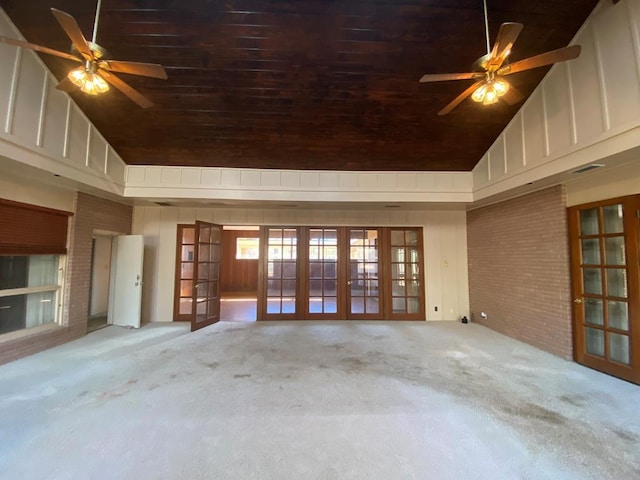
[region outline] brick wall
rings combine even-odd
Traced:
[[[564,358],[573,358],[570,283],[570,273],[565,189],[562,185],[468,212],[467,219],[470,303],[472,320],[504,334],[532,345]],[[483,311],[487,313],[487,319],[482,319],[480,315]]]
[[[10,340],[0,340],[0,364],[38,352],[80,337],[86,334],[89,305],[92,245],[93,230],[98,230],[126,234],[131,234],[132,214],[132,207],[81,193],[76,193],[74,201],[74,214],[70,219],[65,291],[63,300],[62,325],[50,325],[35,329],[31,332],[27,331],[11,334]]]

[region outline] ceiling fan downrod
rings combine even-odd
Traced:
[[[97,4],[95,17],[94,22],[92,37],[91,43],[96,44],[98,26],[99,24],[99,18],[101,7],[102,0],[97,0]]]
[[[485,27],[486,42],[487,50],[487,54],[490,55],[491,51],[489,34],[488,19],[487,7],[486,0],[483,0],[484,21]]]

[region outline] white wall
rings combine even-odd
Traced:
[[[108,309],[111,261],[111,246],[113,237],[97,235],[94,238],[94,243],[92,273],[90,299],[90,316],[104,314],[106,314]]]
[[[602,0],[571,43],[583,45],[580,58],[555,65],[474,169],[474,200],[480,200],[544,178],[574,170],[580,167],[632,149],[640,145],[640,0],[621,0],[616,6],[609,0]]]
[[[13,160],[60,175],[64,177],[111,193],[123,194],[125,164],[75,104],[67,94],[56,89],[57,80],[46,68],[35,52],[6,44],[0,42],[0,155]],[[0,11],[0,35],[16,38],[23,38],[1,8]]]
[[[27,182],[22,178],[14,177],[5,172],[0,175],[0,198],[55,209],[72,212],[74,208],[74,192],[70,190],[55,187],[33,182]]]
[[[629,195],[640,194],[640,157],[638,161],[602,171],[597,170],[583,175],[566,185],[567,201],[567,206],[572,206]]]
[[[143,234],[145,239],[145,282],[143,288],[143,321],[172,321],[177,223],[193,223],[196,219],[226,225],[316,225],[339,226],[424,226],[424,238],[426,307],[428,320],[456,320],[469,313],[466,230],[466,213],[461,211],[347,210],[259,209],[231,209],[159,207],[134,207],[133,234]]]

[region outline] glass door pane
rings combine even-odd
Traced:
[[[624,202],[607,205],[578,209],[577,229],[577,238],[572,238],[572,247],[578,249],[580,264],[572,266],[574,278],[574,315],[576,319],[578,348],[578,360],[596,368],[616,374],[620,372],[620,367],[632,365],[631,333],[629,330],[631,309],[630,304],[632,296],[629,287],[629,278],[630,266],[628,262],[628,232],[624,228],[626,211]]]
[[[192,318],[193,304],[193,291],[195,244],[195,224],[179,224],[177,227],[177,241],[176,264],[174,312],[174,321],[190,321]]]
[[[349,229],[349,262],[347,287],[348,297],[348,318],[382,318],[382,313],[380,298],[379,257],[379,229],[355,229]]]
[[[415,229],[405,229],[393,228],[390,232],[390,252],[389,257],[391,289],[390,293],[391,299],[391,308],[388,316],[392,319],[410,319],[423,317],[423,311],[421,271],[421,247],[419,231]]]
[[[192,311],[191,330],[193,331],[216,322],[220,320],[220,272],[222,227],[218,225],[196,221],[194,236],[194,257],[192,297]]]
[[[312,319],[314,315],[325,319],[334,318],[338,311],[338,230],[334,228],[309,228],[308,233],[308,283],[307,312]]]
[[[292,317],[296,314],[297,283],[297,229],[273,227],[267,229],[267,251],[265,256],[266,268],[265,282],[266,281],[264,308],[263,315],[272,319]]]

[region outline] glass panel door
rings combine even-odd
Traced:
[[[197,330],[220,320],[220,270],[222,230],[222,226],[204,222],[196,221],[194,235],[195,242],[193,278],[191,331]]]
[[[355,319],[378,319],[383,318],[383,312],[380,291],[380,270],[379,243],[380,233],[378,229],[349,228],[349,264],[347,280],[347,317]]]
[[[640,381],[638,359],[639,329],[637,325],[638,307],[638,250],[636,206],[638,198],[628,197],[617,202],[596,204],[569,209],[572,253],[572,277],[576,350],[576,360],[586,365],[632,381]]]
[[[262,277],[266,285],[263,291],[261,306],[261,318],[266,320],[295,319],[297,311],[297,291],[298,287],[297,260],[298,236],[296,228],[269,227],[266,232],[266,248],[264,273]]]
[[[415,228],[408,229],[400,228],[391,228],[389,235],[390,239],[389,244],[390,251],[389,256],[390,290],[388,295],[391,299],[386,318],[407,320],[418,319],[424,319],[424,298],[422,274],[422,252],[421,229]]]
[[[191,321],[192,318],[194,266],[195,246],[195,225],[191,224],[177,224],[177,238],[176,265],[174,295],[174,321]]]
[[[339,276],[338,228],[308,228],[307,235],[308,250],[307,267],[307,318],[330,319],[338,319],[339,311],[343,311],[339,306],[339,299],[343,299],[339,287]]]

